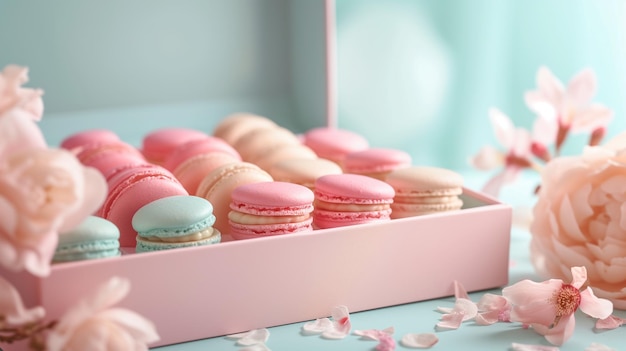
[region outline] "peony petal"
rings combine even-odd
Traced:
[[[149,344],[158,341],[160,338],[153,323],[149,320],[133,311],[121,308],[110,308],[98,314],[98,318],[117,323],[120,326],[135,340],[139,341],[143,344]]]
[[[613,310],[613,304],[608,300],[596,297],[593,293],[592,289],[593,288],[589,287],[581,292],[581,298],[580,309],[586,314],[592,317],[602,319],[608,318],[612,314]]]
[[[606,345],[598,343],[591,343],[586,349],[585,347],[585,351],[616,351],[616,349],[614,349]]]
[[[31,309],[25,308],[20,295],[16,288],[11,283],[0,276],[0,316],[4,316],[6,318],[6,322],[10,325],[18,325],[36,321],[44,317],[45,313],[44,308],[39,306]]]
[[[596,321],[595,328],[598,329],[614,329],[620,327],[625,324],[626,324],[626,319],[623,319],[614,315],[610,315],[609,317],[603,319],[599,319]]]
[[[563,230],[563,233],[566,234],[574,240],[585,243],[586,239],[579,226],[575,216],[573,207],[569,197],[564,197],[561,202],[558,215],[560,225]]]
[[[536,345],[532,344],[528,344],[512,343],[511,348],[511,350],[516,351],[559,351],[559,348],[554,346]]]
[[[583,266],[578,266],[576,267],[572,267],[571,270],[572,276],[572,280],[571,285],[578,289],[587,281],[587,271],[585,267]]]
[[[439,340],[436,334],[432,333],[425,333],[415,334],[411,333],[403,336],[401,340],[401,344],[405,347],[410,348],[418,348],[422,349],[429,348],[435,345]]]

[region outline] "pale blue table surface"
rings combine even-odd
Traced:
[[[395,327],[394,338],[397,344],[396,350],[410,350],[400,344],[401,337],[409,333],[436,333],[440,341],[429,350],[510,350],[512,343],[551,345],[540,335],[529,329],[522,329],[519,323],[499,323],[489,326],[480,326],[471,321],[463,323],[458,330],[437,331],[435,326],[439,321],[442,314],[437,311],[437,307],[453,307],[454,297],[443,298],[355,313],[351,313],[352,330],[383,329],[390,327]],[[341,340],[324,339],[318,335],[302,335],[301,329],[305,322],[269,328],[270,336],[265,345],[272,350],[325,350],[360,351],[375,350],[377,343],[352,334]],[[593,343],[600,343],[617,350],[626,350],[626,327],[600,332],[594,331],[595,320],[577,311],[575,334],[563,345],[558,348],[562,351],[583,351]],[[510,260],[511,264],[509,278],[511,284],[523,279],[539,281],[544,280],[537,277],[529,260],[528,246],[531,237],[526,229],[514,223],[511,233]],[[246,346],[236,345],[236,340],[223,337],[215,337],[207,339],[155,348],[154,350],[163,351],[240,350]],[[519,185],[505,189],[501,197],[502,202],[511,204],[514,210],[514,220],[532,200],[527,190],[532,189],[532,179],[521,180]],[[485,176],[466,177],[471,189],[479,188]],[[485,292],[501,294],[501,288],[477,292],[469,294],[473,301],[477,301]],[[626,318],[626,311],[614,311],[617,316]],[[442,246],[442,256],[446,247]],[[490,254],[486,252],[478,254]]]

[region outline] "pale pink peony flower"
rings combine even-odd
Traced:
[[[41,119],[43,112],[42,91],[28,88],[22,88],[21,85],[27,82],[28,78],[27,73],[27,68],[13,65],[8,65],[0,74],[0,163],[11,154],[33,148],[43,149],[47,147],[44,137],[37,125],[35,122]]]
[[[556,140],[556,150],[559,150],[568,133],[592,132],[592,139],[597,139],[599,134],[603,135],[606,128],[612,117],[612,111],[604,106],[592,102],[597,87],[595,73],[590,69],[582,70],[571,79],[566,86],[546,67],[541,67],[538,71],[536,79],[537,85],[537,90],[527,92],[524,97],[529,108],[537,112],[540,118],[545,118],[545,110],[544,103],[552,106],[556,114],[556,118],[547,117],[547,122],[554,124],[557,131]]]
[[[39,89],[23,88],[22,85],[28,82],[28,68],[15,65],[7,65],[0,74],[0,116],[9,111],[15,108],[22,109],[28,113],[29,118],[36,121],[40,120],[43,114],[43,101],[41,97],[43,95],[43,91]]]
[[[502,167],[503,170],[490,179],[483,188],[484,192],[493,196],[497,196],[502,186],[508,183],[514,182],[518,177],[521,171],[526,168],[534,167],[532,156],[532,136],[528,131],[522,128],[516,128],[510,118],[500,111],[496,109],[490,109],[489,114],[492,127],[497,140],[504,150],[497,149],[490,146],[485,146],[473,157],[469,161],[474,168],[481,170],[489,170]]]
[[[153,324],[148,320],[134,312],[126,309],[112,307],[126,296],[130,289],[130,284],[128,280],[117,277],[113,277],[96,291],[94,295],[86,297],[64,314],[47,336],[47,351],[100,350],[129,350],[133,351],[148,350],[148,344],[158,341],[159,337]]]
[[[585,267],[571,267],[572,281],[569,285],[558,279],[552,279],[539,283],[528,280],[523,280],[511,286],[504,288],[502,292],[504,297],[508,299],[512,305],[510,316],[511,320],[531,326],[537,332],[545,336],[546,340],[555,345],[561,345],[572,336],[575,326],[574,312],[579,308],[586,314],[592,317],[602,319],[607,318],[613,311],[613,306],[610,301],[596,297],[590,287],[581,290],[587,279],[587,273]]]
[[[42,276],[49,274],[51,261],[57,242],[57,233],[70,229],[96,210],[102,204],[108,188],[103,177],[97,170],[83,166],[70,151],[58,149],[34,149],[13,155],[0,164],[0,212],[3,218],[0,222],[0,265],[15,271],[24,269],[35,275]]]
[[[4,318],[4,320],[10,326],[16,326],[37,321],[44,317],[45,312],[44,309],[40,306],[28,309],[24,306],[18,291],[12,284],[0,276],[0,317]]]
[[[626,143],[619,140],[613,140],[604,147],[586,147],[582,155],[569,157],[558,157],[547,164],[542,173],[541,188],[538,194],[538,199],[533,209],[533,220],[530,227],[531,237],[531,260],[538,273],[544,277],[568,279],[571,266],[583,266],[587,268],[589,282],[598,296],[611,300],[617,309],[626,309],[626,149],[618,149]]]

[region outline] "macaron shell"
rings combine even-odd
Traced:
[[[345,155],[352,152],[364,150],[370,147],[367,139],[357,133],[347,130],[328,127],[319,127],[307,131],[303,136],[303,143],[313,149],[319,157],[329,159],[341,164]]]
[[[269,236],[292,234],[297,233],[308,232],[313,230],[312,223],[312,218],[310,218],[305,221],[300,222],[286,223],[267,225],[257,225],[253,226],[249,225],[243,225],[231,222],[231,235],[234,239],[239,240],[251,239]]]
[[[411,165],[412,161],[411,155],[401,150],[382,148],[371,148],[364,150],[350,153],[346,155],[343,161],[343,168],[345,173],[356,173],[360,174],[386,172],[402,167],[407,167]]]
[[[231,194],[234,189],[242,185],[257,182],[263,182],[274,181],[269,174],[253,164],[245,162],[235,162],[220,166],[208,174],[201,182],[195,195],[202,197],[210,201],[214,207],[214,214],[216,218],[215,227],[225,236],[229,234],[228,213],[230,212]]]
[[[230,163],[239,162],[240,158],[234,158],[229,154],[218,152],[213,152],[215,153],[202,154],[189,158],[178,166],[173,172],[174,175],[188,192],[191,194],[196,194],[199,186],[203,179],[211,172],[215,169],[223,165]]]
[[[170,171],[174,171],[177,167],[188,159],[197,155],[218,152],[224,153],[228,154],[237,160],[241,160],[241,157],[235,149],[225,141],[219,138],[207,135],[205,138],[195,139],[184,143],[176,147],[168,156],[164,161],[163,166]]]
[[[318,158],[315,152],[307,146],[300,144],[286,144],[274,148],[270,150],[264,155],[261,157],[257,157],[253,162],[263,169],[269,172],[273,165],[285,160],[296,159],[316,159]]]
[[[382,181],[367,176],[354,174],[333,174],[320,177],[315,181],[315,198],[326,202],[345,203],[359,203],[363,204],[384,203],[391,203],[395,194],[394,189],[388,184]]]
[[[457,210],[461,209],[463,205],[463,201],[457,198],[457,199],[447,202],[418,204],[394,202],[391,206],[392,211],[391,216],[392,219],[424,215],[433,213]]]
[[[132,219],[132,225],[136,232],[141,236],[147,236],[164,237],[168,238],[184,236],[207,229],[213,225],[215,221],[212,204],[207,200],[200,197],[188,195],[181,195],[177,196],[164,197],[151,202],[139,209],[134,215]]]
[[[292,183],[272,181],[242,185],[233,190],[231,197],[231,201],[230,208],[239,212],[263,216],[292,216],[310,213],[313,211],[313,205],[314,195],[311,190],[303,186]]]
[[[271,128],[279,126],[270,119],[266,117],[250,113],[235,113],[224,118],[215,128],[213,132],[213,135],[222,139],[231,145],[233,145],[245,134],[251,130],[259,128]]]
[[[319,158],[312,159],[308,158],[297,158],[293,159],[286,159],[276,163],[267,172],[277,181],[289,182],[299,184],[307,187],[313,190],[315,181],[322,176],[330,174],[342,174],[343,172],[340,166],[336,163],[327,159]]]
[[[143,138],[141,147],[141,151],[145,158],[149,161],[156,164],[162,164],[172,151],[178,146],[192,140],[196,139],[205,138],[208,134],[194,129],[172,127],[174,128],[164,128],[152,131]]]
[[[59,241],[53,258],[53,262],[63,262],[110,257],[121,256],[119,239],[120,235],[119,229],[111,222],[105,219],[95,216],[88,216],[80,223],[70,231],[59,233]]]
[[[288,145],[301,145],[300,141],[294,133],[283,127],[274,127],[272,128],[260,128],[251,130],[238,139],[238,141],[233,146],[239,153],[244,161],[254,163],[269,153],[276,148],[282,148]]]
[[[135,252],[137,253],[157,251],[174,249],[188,247],[193,247],[209,245],[216,244],[221,242],[222,237],[220,232],[214,228],[214,234],[206,239],[194,241],[182,242],[175,243],[169,242],[157,242],[145,240],[139,236],[136,237],[136,247]]]
[[[110,130],[104,129],[94,129],[90,130],[86,130],[81,132],[75,133],[62,140],[59,147],[69,150],[73,150],[78,147],[82,147],[83,145],[95,143],[96,144],[106,144],[120,141],[119,136],[114,132]]]
[[[360,224],[381,221],[390,221],[391,209],[377,211],[355,212],[340,212],[320,210],[316,209],[313,214],[313,224],[316,229],[323,229]]]
[[[395,170],[386,177],[385,181],[395,189],[397,195],[406,196],[445,196],[458,195],[462,193],[462,187],[464,182],[463,178],[459,173],[443,168],[423,166],[414,166]]]

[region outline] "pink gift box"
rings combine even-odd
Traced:
[[[162,339],[156,345],[165,345],[326,317],[333,306],[346,305],[351,312],[366,310],[453,295],[453,280],[459,280],[469,292],[503,286],[508,283],[509,245],[512,211],[510,207],[479,193],[464,188],[464,208],[458,211],[338,228],[319,230],[310,233],[228,242],[210,246],[137,254],[129,253],[116,258],[53,265],[50,277],[38,278],[25,274],[12,274],[2,271],[20,290],[27,306],[42,305],[46,310],[48,318],[55,319],[82,297],[114,275],[131,279],[131,292],[119,305],[133,310],[153,321]]]

